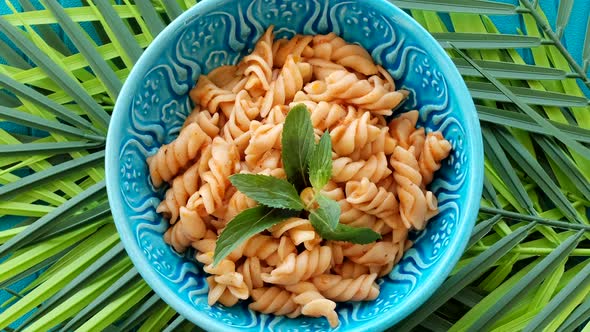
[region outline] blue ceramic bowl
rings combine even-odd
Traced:
[[[336,331],[371,331],[382,330],[400,321],[419,306],[440,286],[460,257],[468,241],[479,206],[483,177],[483,153],[479,123],[470,95],[458,71],[438,43],[409,16],[385,0],[336,1],[332,0],[204,0],[186,12],[169,25],[147,49],[133,69],[118,99],[108,133],[106,163],[108,193],[116,225],[126,249],[139,272],[159,296],[185,317],[204,329],[215,331],[309,331],[330,330],[325,319],[304,317],[293,319],[250,312],[244,302],[229,309],[221,305],[208,306],[205,274],[189,254],[183,256],[174,252],[162,239],[169,224],[155,211],[164,193],[151,185],[145,160],[161,146],[175,138],[186,116],[192,108],[188,93],[198,76],[221,65],[234,64],[252,49],[254,43],[269,25],[274,24],[279,37],[290,37],[297,33],[312,34],[336,33],[349,42],[357,42],[369,50],[376,62],[387,68],[399,86],[411,91],[411,96],[405,105],[406,109],[419,109],[421,125],[430,130],[441,130],[453,146],[452,154],[443,164],[432,186],[439,199],[441,213],[432,220],[424,231],[414,235],[415,244],[390,274],[379,281],[381,289],[380,297],[372,302],[339,304],[337,308],[341,323]]]

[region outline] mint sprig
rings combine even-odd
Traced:
[[[310,114],[305,105],[299,104],[292,108],[285,120],[282,136],[282,162],[289,181],[264,175],[244,174],[237,174],[230,177],[231,183],[241,192],[261,205],[241,212],[229,222],[217,240],[213,264],[216,265],[237,247],[252,236],[269,228],[291,217],[299,216],[309,218],[311,224],[321,237],[328,240],[346,241],[359,244],[371,243],[381,238],[379,234],[368,228],[357,228],[338,223],[341,213],[340,204],[319,193],[332,176],[332,149],[330,136],[327,132],[323,134],[318,144],[314,144],[314,134]],[[305,189],[313,191],[313,201],[306,205],[299,195]]]

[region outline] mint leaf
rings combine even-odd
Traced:
[[[310,211],[310,221],[315,229],[320,233],[335,230],[339,222],[339,218],[341,213],[340,205],[336,202],[320,194],[321,195],[317,195],[316,200],[319,205],[319,208],[312,211]]]
[[[331,139],[329,133],[325,132],[311,155],[309,163],[309,179],[314,189],[321,190],[328,182],[331,176],[332,170],[332,148]]]
[[[235,174],[230,177],[230,181],[239,191],[263,205],[276,208],[282,208],[300,211],[304,209],[304,205],[293,185],[285,180],[265,175],[243,174]]]
[[[247,209],[241,212],[228,223],[220,235],[216,242],[213,265],[215,266],[241,244],[254,235],[265,230],[274,225],[288,218],[296,216],[298,212],[292,210],[280,209],[275,209],[264,206],[258,206],[253,208]]]
[[[321,234],[320,235],[325,239],[337,241],[345,241],[357,244],[366,244],[374,242],[381,239],[381,235],[369,228],[359,227],[353,227],[339,223],[335,231],[331,232],[325,236]]]
[[[302,190],[309,186],[308,177],[308,163],[314,148],[314,134],[311,119],[309,112],[304,104],[298,104],[289,111],[284,123],[282,135],[282,155],[283,167],[287,175],[289,182],[293,183],[298,190]]]

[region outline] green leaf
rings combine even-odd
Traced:
[[[154,7],[149,0],[135,0],[136,6],[147,25],[150,32],[154,37],[158,35],[164,28],[165,26],[160,15],[156,11]]]
[[[141,332],[160,331],[164,328],[169,320],[177,314],[176,311],[163,302],[160,307],[156,309],[152,315],[148,317],[145,321],[137,330],[137,332]]]
[[[369,228],[361,228],[353,227],[339,223],[339,219],[341,210],[338,203],[322,195],[318,195],[316,199],[319,205],[318,209],[310,211],[309,219],[313,227],[324,240],[345,241],[358,244],[366,244],[374,242],[381,238],[380,234],[375,232]]]
[[[559,332],[570,332],[574,331],[585,322],[587,321],[590,314],[590,297],[588,297],[583,303],[576,308],[557,330]]]
[[[276,224],[288,218],[296,216],[298,212],[291,210],[279,209],[275,209],[264,206],[257,206],[243,211],[230,221],[224,229],[217,240],[214,255],[214,260],[213,264],[216,265],[242,243],[254,235],[259,233]]]
[[[55,49],[59,52],[67,56],[71,55],[71,52],[65,44],[62,38],[49,26],[44,25],[40,25],[36,27],[43,38],[51,47]],[[36,12],[37,10],[29,0],[18,0],[24,12],[25,11],[32,13]]]
[[[566,154],[556,144],[556,143],[546,137],[542,137],[536,141],[550,159],[560,166],[566,175],[570,176],[573,183],[586,199],[590,201],[590,182],[581,172]]]
[[[36,238],[44,233],[47,226],[53,222],[54,222],[64,214],[76,208],[90,200],[95,199],[99,195],[104,193],[106,186],[104,181],[94,185],[86,190],[82,193],[72,198],[65,203],[46,214],[16,236],[12,238],[1,246],[0,247],[0,257],[1,257],[10,252],[21,247],[25,244]]]
[[[398,331],[408,331],[419,325],[422,318],[428,316],[443,305],[462,289],[478,278],[495,262],[524,239],[535,225],[529,224],[513,232],[496,243],[484,252],[475,257],[472,261],[447,280],[443,284],[435,293],[432,297],[427,300],[421,307],[395,327]]]
[[[581,154],[583,156],[590,156],[590,150],[568,136],[560,132],[559,129],[554,126],[547,120],[540,115],[500,82],[489,74],[475,63],[464,53],[456,47],[453,47],[457,53],[458,53],[472,65],[477,70],[512,102],[521,110],[535,120],[540,125],[570,148]]]
[[[0,314],[0,330],[19,319],[19,317],[29,312],[53,294],[59,291],[62,287],[64,282],[71,280],[81,273],[85,266],[84,262],[90,260],[96,259],[96,255],[101,255],[105,250],[118,240],[118,235],[114,230],[114,224],[109,227],[104,227],[97,232],[95,227],[89,226],[85,228],[35,246],[17,251],[11,259],[2,263],[1,273],[6,272],[10,274],[17,270],[17,266],[29,261],[36,259],[42,260],[52,256],[46,256],[56,252],[60,252],[92,234],[95,235],[86,241],[98,241],[95,250],[84,252],[80,252],[75,262],[64,268],[41,285],[30,292],[17,302],[8,308]]]
[[[327,184],[331,176],[332,170],[332,148],[330,134],[326,131],[322,136],[311,155],[309,163],[309,178],[313,188],[319,191]]]
[[[173,20],[182,14],[182,10],[178,3],[174,0],[160,0],[164,6],[166,12],[170,18],[172,20]]]
[[[43,235],[42,235],[37,239],[31,240],[34,242],[40,242],[72,231],[91,224],[103,224],[112,221],[110,206],[108,201],[105,202],[96,207],[71,216],[69,215],[59,222],[49,225]]]
[[[4,74],[0,73],[0,85],[9,91],[21,97],[23,97],[50,112],[56,115],[56,116],[72,125],[93,131],[97,134],[102,135],[100,131],[93,127],[92,124],[66,107],[55,102],[27,85],[23,84]]]
[[[6,185],[0,187],[0,199],[6,199],[16,195],[37,186],[40,186],[57,177],[62,177],[68,173],[95,166],[104,161],[105,152],[104,150],[78,159],[74,159],[52,167],[40,172],[37,172]]]
[[[102,255],[93,263],[81,273],[75,277],[72,281],[65,285],[55,294],[42,304],[40,308],[37,310],[23,322],[18,330],[22,330],[25,326],[41,317],[58,306],[60,302],[78,292],[99,275],[108,270],[118,261],[124,258],[125,256],[124,248],[121,242],[120,242],[103,255]]]
[[[392,0],[391,2],[400,8],[409,9],[415,9],[431,11],[446,12],[462,12],[478,14],[499,15],[511,15],[515,13],[515,6],[508,4],[500,3],[492,1],[474,0],[447,0],[444,3],[436,0]]]
[[[582,289],[584,289],[590,285],[590,260],[589,263],[568,283],[566,287],[559,292],[549,303],[548,305],[544,307],[526,327],[523,332],[543,331],[548,324],[559,314],[562,308],[567,306],[575,297],[575,293]]]
[[[309,160],[314,148],[314,136],[311,118],[306,106],[302,104],[298,104],[290,110],[285,121],[282,134],[282,143],[283,151],[287,152],[282,154],[283,167],[287,175],[289,182],[293,183],[298,190],[302,190],[309,186],[308,179],[308,170]]]
[[[573,7],[574,1],[572,0],[560,0],[557,14],[557,18],[555,26],[557,27],[555,32],[558,38],[561,39],[564,31],[569,20],[571,12]]]
[[[89,134],[80,129],[55,121],[51,121],[40,117],[29,114],[6,107],[0,105],[0,119],[4,119],[19,124],[38,129],[61,134],[68,136],[72,136],[94,141],[104,142],[106,138],[97,135]]]
[[[546,130],[526,114],[505,110],[480,105],[476,105],[476,107],[480,121],[502,125],[523,130],[529,132],[551,136]],[[560,123],[554,121],[550,121],[551,124],[558,128],[561,133],[568,134],[571,138],[584,143],[590,143],[590,130],[577,126]]]
[[[230,176],[231,183],[242,193],[262,204],[271,207],[288,209],[300,211],[304,209],[304,205],[292,184],[283,179],[279,179],[271,176],[250,174],[237,174]]]
[[[495,215],[495,216],[478,223],[474,228],[468,244],[466,248],[469,248],[482,239],[485,235],[489,233],[494,226],[501,220],[501,215]]]
[[[142,305],[134,310],[131,315],[124,320],[121,324],[117,324],[119,328],[124,331],[128,331],[132,329],[138,325],[143,321],[149,317],[153,315],[150,314],[156,309],[157,305],[164,303],[157,294],[153,294],[149,299],[145,301]]]
[[[118,320],[128,309],[141,301],[151,290],[145,281],[139,278],[136,282],[123,289],[120,296],[111,300],[103,306],[100,306],[100,311],[85,321],[82,325],[77,328],[77,331],[86,332],[103,331],[108,326]],[[69,331],[64,328],[62,331]]]
[[[28,69],[32,66],[27,62],[15,51],[13,47],[9,46],[4,40],[0,39],[0,55],[7,63],[9,65],[13,67],[23,69]]]
[[[577,246],[579,240],[585,232],[580,230],[576,235],[571,236],[547,256],[528,273],[513,286],[510,290],[475,321],[469,328],[478,331],[489,329],[494,323],[494,320],[501,316],[508,311],[517,300],[533,287],[537,286],[553,269],[556,266],[567,257],[570,252]]]
[[[89,63],[90,67],[105,87],[110,97],[116,100],[122,87],[122,83],[115,74],[113,70],[101,56],[95,51],[95,47],[91,42],[86,33],[78,24],[73,22],[65,12],[62,6],[55,0],[43,0],[46,7],[53,13],[61,27],[76,47]]]
[[[29,268],[25,270],[10,278],[0,282],[0,289],[5,288],[22,280],[53,265],[56,261],[60,259],[65,255],[67,251],[71,250],[71,247],[65,250],[64,250],[56,255],[52,256]]]
[[[504,88],[515,96],[519,101],[528,104],[548,106],[569,107],[578,106],[582,107],[587,106],[588,100],[582,97],[573,96],[561,93],[542,91],[521,87],[510,87],[502,85]],[[494,100],[495,101],[510,102],[511,98],[503,92],[498,90],[493,84],[482,82],[466,81],[466,84],[473,98]],[[487,75],[493,76],[486,71]]]
[[[0,153],[3,157],[10,156],[17,156],[39,154],[61,154],[73,151],[81,151],[89,149],[104,147],[104,143],[98,142],[70,141],[68,142],[36,143],[15,144],[5,145],[0,145]]]
[[[79,82],[73,81],[75,80],[56,64],[52,61],[50,57],[36,46],[33,42],[28,39],[16,28],[6,22],[4,18],[0,17],[0,30],[25,53],[40,67],[66,92],[76,100],[76,102],[85,108],[103,127],[107,127],[110,120],[110,117],[86,91],[82,87]]]
[[[81,311],[64,326],[59,331],[68,331],[76,329],[95,314],[108,303],[113,301],[120,293],[120,292],[141,281],[141,277],[134,266],[133,268],[126,273],[104,292]]]
[[[528,215],[496,208],[481,206],[480,209],[480,213],[483,213],[495,215],[502,215],[506,219],[521,221],[534,222],[545,225],[557,228],[562,228],[568,230],[581,230],[590,231],[590,225],[575,224],[573,223],[554,220],[535,215]],[[561,212],[558,217],[562,217]],[[554,210],[559,212],[557,209]]]
[[[112,32],[112,39],[117,41],[126,56],[126,58],[130,60],[131,65],[135,64],[143,52],[143,50],[139,46],[133,35],[114,9],[111,3],[106,0],[91,0],[95,4],[98,10],[99,14],[104,19],[105,25],[109,27],[110,32]]]
[[[31,324],[25,327],[21,324],[15,332],[21,331],[23,327],[25,332],[56,330],[56,325],[63,324],[63,322],[70,318],[79,312],[105,291],[125,273],[133,266],[128,257],[110,265],[108,270],[86,284],[73,295],[60,301],[55,308],[41,316]]]
[[[323,195],[319,194],[316,198],[319,208],[314,210],[310,211],[310,221],[312,225],[318,232],[321,236],[335,230],[339,222],[341,212],[340,205],[335,201],[328,198]]]
[[[531,177],[540,188],[570,221],[582,223],[577,214],[575,209],[559,189],[559,187],[552,181],[550,176],[545,171],[534,157],[513,137],[504,130],[496,130],[496,136],[498,141],[502,146],[511,156],[514,161],[525,171],[527,175]]]
[[[584,72],[588,72],[587,71],[590,66],[590,19],[589,17],[587,24],[585,37],[584,42],[582,60],[583,58],[583,68]]]
[[[532,65],[525,65],[508,62],[490,61],[474,60],[477,64],[486,70],[492,75],[497,78],[523,80],[560,80],[566,78],[566,73],[562,70],[551,68],[540,67]],[[453,61],[462,75],[467,76],[481,77],[482,75],[476,70],[465,60],[460,58],[452,58]]]
[[[525,209],[527,212],[534,213],[534,206],[523,185],[501,146],[493,133],[492,129],[487,126],[482,126],[482,130],[484,146],[486,156],[495,169],[498,174],[503,180],[505,184],[516,200],[518,204],[517,208]]]
[[[453,49],[452,44],[453,45],[461,49],[476,49],[481,50],[490,49],[494,50],[512,48],[527,48],[539,46],[541,45],[541,40],[536,37],[523,36],[519,35],[499,34],[477,33],[464,33],[451,32],[447,33],[432,33],[432,35],[441,45],[444,49]]]
[[[172,332],[177,331],[177,330],[186,320],[185,318],[179,315],[179,316],[170,323],[163,331],[164,332]]]

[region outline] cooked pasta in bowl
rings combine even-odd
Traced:
[[[385,0],[358,1],[290,1],[286,0],[226,1],[205,0],[194,6],[167,27],[146,50],[131,73],[116,104],[107,142],[107,186],[115,222],[127,251],[142,276],[159,296],[185,317],[204,329],[215,331],[246,330],[323,330],[356,331],[383,330],[402,320],[428,298],[444,280],[464,251],[478,210],[483,178],[483,153],[480,130],[473,103],[463,81],[445,52],[415,21]]]

